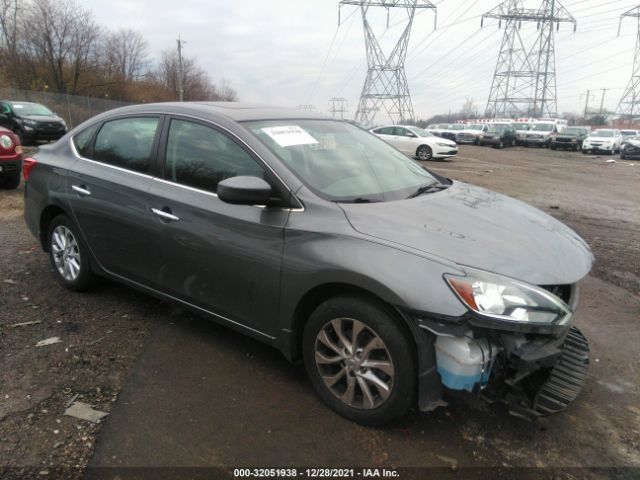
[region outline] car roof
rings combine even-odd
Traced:
[[[190,115],[207,114],[225,117],[236,122],[262,120],[297,119],[320,119],[331,120],[331,118],[324,115],[298,109],[285,107],[278,107],[246,102],[164,102],[162,103],[141,104],[123,107],[106,112],[112,114],[120,114],[142,112],[149,112],[185,114]]]

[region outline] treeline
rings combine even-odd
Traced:
[[[0,86],[114,99],[135,102],[171,101],[179,98],[178,57],[175,40],[171,41],[159,59],[151,59],[147,42],[139,32],[129,29],[109,31],[98,24],[91,11],[83,8],[74,0],[0,0]],[[237,94],[225,81],[217,85],[194,59],[183,56],[183,91],[185,100],[236,100]]]

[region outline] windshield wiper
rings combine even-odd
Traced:
[[[426,193],[430,193],[430,192],[443,190],[449,188],[450,185],[443,184],[439,183],[430,183],[432,184],[421,185],[417,190],[407,197],[407,199],[414,198],[418,196]]]

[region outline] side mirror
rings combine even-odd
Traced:
[[[261,178],[253,176],[236,176],[219,182],[217,188],[217,194],[220,200],[230,204],[245,205],[266,205],[270,199],[272,191],[271,187],[266,181]]]
[[[415,138],[418,136],[413,133],[410,132],[406,134],[407,137],[411,138]]]

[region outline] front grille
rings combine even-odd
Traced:
[[[589,346],[587,340],[576,327],[571,327],[568,333],[563,346],[563,351],[555,365],[551,370],[549,378],[535,396],[532,409],[541,415],[548,415],[565,409],[580,393],[586,381],[589,364]]]
[[[568,137],[557,137],[556,140],[556,142],[563,143],[570,143],[575,139]]]

